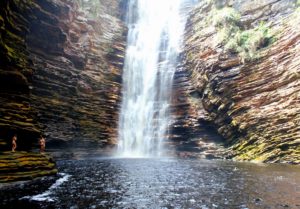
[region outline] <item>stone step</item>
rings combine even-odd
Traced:
[[[10,182],[12,181],[31,180],[37,177],[45,176],[49,175],[53,175],[57,173],[56,165],[53,159],[49,155],[44,153],[40,154],[41,153],[34,153],[21,151],[19,152],[0,152],[0,183]]]

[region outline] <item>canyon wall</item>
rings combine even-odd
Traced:
[[[0,2],[0,51],[1,55],[0,66],[0,106],[1,110],[0,125],[0,139],[1,149],[7,149],[10,145],[10,139],[13,133],[18,133],[18,149],[25,149],[30,148],[32,144],[37,142],[37,137],[42,133],[46,135],[49,142],[54,142],[57,146],[61,142],[68,142],[77,145],[82,145],[86,142],[101,145],[109,143],[115,143],[116,139],[121,77],[126,38],[126,28],[121,20],[121,9],[122,5],[120,1],[103,0],[99,1],[79,1],[63,0],[59,1],[39,0],[6,0]]]
[[[216,131],[225,138],[228,153],[227,154],[237,160],[249,160],[259,162],[279,162],[300,163],[300,20],[299,1],[291,0],[270,0],[262,1],[230,0],[224,1],[213,0],[209,1],[201,1],[191,13],[186,28],[183,57],[183,66],[192,87],[187,92],[187,99],[194,110],[194,115],[205,122],[212,123]]]
[[[206,152],[204,142],[225,142],[227,152],[220,155],[240,160],[249,160],[263,162],[279,162],[300,163],[300,151],[300,35],[299,0],[266,0],[262,1],[232,0],[203,0],[190,12],[187,24],[181,63],[174,77],[174,92],[172,105],[173,123],[170,137],[175,148],[182,151]],[[118,113],[121,93],[121,77],[125,51],[127,29],[121,19],[124,15],[126,2],[114,0],[87,1],[55,0],[3,0],[0,4],[0,149],[10,149],[10,140],[14,132],[18,134],[18,149],[29,149],[36,145],[39,134],[46,134],[48,142],[58,145],[66,143],[80,146],[87,145],[103,145],[116,143]]]

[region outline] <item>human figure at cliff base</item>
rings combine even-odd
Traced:
[[[15,134],[12,138],[12,152],[15,152],[15,150],[17,147],[17,142],[16,144],[17,139],[17,135]]]
[[[41,135],[39,140],[40,150],[41,153],[45,151],[45,147],[46,143],[45,138]]]

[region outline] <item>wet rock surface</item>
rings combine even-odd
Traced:
[[[0,154],[0,183],[27,180],[31,180],[38,177],[50,175],[53,175],[57,173],[56,165],[53,159],[48,155],[44,153],[40,154],[39,153],[19,152],[4,152]]]
[[[24,200],[24,201],[19,199],[28,195],[35,195],[41,193],[51,187],[59,177],[59,175],[56,176],[47,176],[28,181],[20,181],[15,183],[3,184],[2,184],[0,188],[1,200],[1,207],[4,208],[42,208],[38,206],[37,205],[28,203],[28,201]]]
[[[65,182],[50,190],[44,187],[54,180],[42,179],[35,183],[5,191],[0,190],[1,197],[0,208],[12,208],[21,203],[31,208],[225,208],[239,209],[244,208],[296,208],[300,207],[299,196],[299,167],[286,165],[268,165],[245,163],[239,163],[219,161],[208,161],[173,159],[168,158],[162,159],[94,159],[58,161],[58,167],[59,171],[71,176]],[[53,202],[32,200],[33,196],[47,192],[48,198],[54,200]],[[29,188],[36,191],[24,195],[23,190]],[[41,185],[44,191],[34,189]]]
[[[300,39],[299,20],[299,10],[295,1],[282,1],[277,1],[222,1],[203,1],[192,12],[186,27],[185,45],[183,54],[184,66],[190,80],[193,92],[190,96],[191,100],[190,104],[195,106],[196,111],[193,115],[206,121],[212,122],[213,126],[224,138],[227,144],[230,155],[238,160],[250,160],[262,162],[277,162],[300,163],[300,143],[299,118],[300,114],[299,75],[300,71],[299,54]],[[264,36],[257,42],[259,35],[251,36],[251,34],[257,34],[260,30],[264,31]],[[256,39],[255,45],[251,45],[251,39]],[[272,40],[268,34],[273,33]],[[234,42],[237,37],[238,43]]]

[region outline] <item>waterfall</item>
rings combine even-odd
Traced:
[[[172,82],[177,62],[184,26],[184,22],[181,16],[182,0],[129,0],[126,20],[128,27],[127,47],[123,72],[123,80],[122,101],[119,121],[118,136],[118,155],[124,157],[151,157],[160,156],[163,152],[163,141],[167,139],[169,125],[171,124],[170,109]]]

